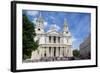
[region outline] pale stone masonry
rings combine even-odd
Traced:
[[[80,58],[83,59],[90,59],[91,57],[91,35],[89,35],[80,45]]]
[[[35,29],[36,33],[36,37],[34,39],[39,41],[39,46],[37,50],[32,52],[31,60],[38,60],[46,58],[46,59],[53,58],[58,58],[67,57],[71,57],[73,56],[72,49],[72,37],[68,29],[67,23],[66,19],[64,19],[63,28],[64,29],[60,32],[57,31],[55,27],[52,26],[46,33],[44,30],[44,20],[42,16],[41,17],[41,13],[40,16],[37,18],[36,23]]]

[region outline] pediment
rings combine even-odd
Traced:
[[[53,35],[60,35],[60,33],[55,30],[54,31],[50,31],[46,33],[48,34]]]

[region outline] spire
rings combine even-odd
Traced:
[[[64,27],[67,27],[67,21],[65,17],[64,20]]]
[[[68,32],[68,30],[67,21],[65,17],[64,22],[63,32]]]
[[[37,18],[37,22],[39,22],[43,23],[44,20],[42,16],[41,12],[39,12],[39,17]]]
[[[39,16],[41,19],[42,15],[41,12],[39,12]]]

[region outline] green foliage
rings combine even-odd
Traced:
[[[29,21],[28,17],[24,14],[23,15],[23,59],[31,58],[31,55],[32,51],[37,49],[38,47],[38,41],[34,41],[34,37],[36,36],[34,25],[33,23]]]
[[[80,57],[80,53],[79,50],[75,49],[74,51],[73,49],[73,56],[76,57]]]

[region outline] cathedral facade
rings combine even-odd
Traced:
[[[52,26],[46,33],[44,30],[44,20],[42,16],[40,15],[42,14],[40,14],[36,21],[35,31],[36,33],[36,37],[33,39],[38,40],[39,44],[39,45],[38,49],[32,52],[31,60],[35,60],[48,59],[59,59],[64,58],[71,57],[73,56],[72,49],[72,38],[71,33],[70,33],[68,28],[66,19],[64,19],[63,27],[61,32],[58,32],[55,27]]]

